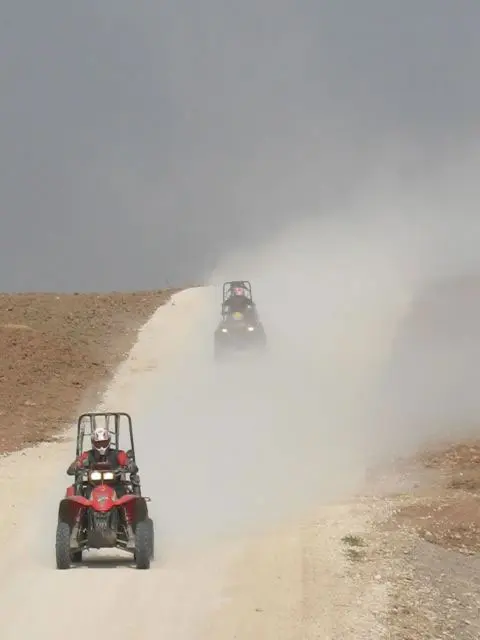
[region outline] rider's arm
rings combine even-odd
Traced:
[[[126,467],[129,472],[134,474],[138,472],[138,467],[132,459],[128,457],[124,451],[119,451],[117,457],[117,462],[120,467]]]
[[[75,475],[75,474],[78,469],[78,462],[76,458],[69,466],[67,469],[66,473],[71,476]]]
[[[88,461],[88,453],[84,452],[73,461],[70,465],[67,470],[67,475],[75,475],[78,470],[83,466],[85,466],[85,462]]]

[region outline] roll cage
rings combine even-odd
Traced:
[[[241,280],[239,281],[228,281],[223,284],[223,304],[229,298],[232,290],[237,287],[241,287],[246,289],[249,298],[253,301],[252,294],[252,289],[250,281],[246,280]]]
[[[94,429],[100,425],[107,429],[111,437],[111,447],[117,451],[120,449],[125,449],[129,457],[136,463],[132,420],[130,414],[123,412],[90,412],[79,415],[77,422],[76,456],[81,455],[85,450],[90,448],[90,439]],[[85,439],[88,439],[88,445],[85,449]],[[123,440],[126,434],[127,440]]]

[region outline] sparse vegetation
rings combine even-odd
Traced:
[[[342,542],[346,545],[348,545],[351,547],[362,547],[366,546],[364,539],[357,535],[348,534],[342,538]]]
[[[358,535],[348,534],[343,537],[342,541],[345,546],[345,552],[348,558],[353,561],[359,561],[364,559],[366,555],[365,546],[366,548],[366,543],[364,539]]]

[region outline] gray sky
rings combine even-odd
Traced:
[[[480,131],[479,0],[290,0],[162,0],[82,0],[21,0],[3,4],[0,25],[0,198],[0,290],[98,290],[157,287],[194,280],[225,250],[255,237],[260,240],[285,222],[304,215],[317,215],[355,190],[379,150],[417,179]],[[395,158],[395,148],[405,151]]]

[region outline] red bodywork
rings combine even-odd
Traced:
[[[128,523],[133,523],[135,502],[143,499],[133,494],[127,494],[117,499],[115,491],[110,485],[103,484],[93,488],[90,499],[78,495],[74,495],[74,487],[67,488],[66,497],[62,502],[68,502],[69,506],[69,520],[74,521],[79,517],[82,508],[91,508],[98,512],[105,513],[116,507],[124,507],[126,518]]]

